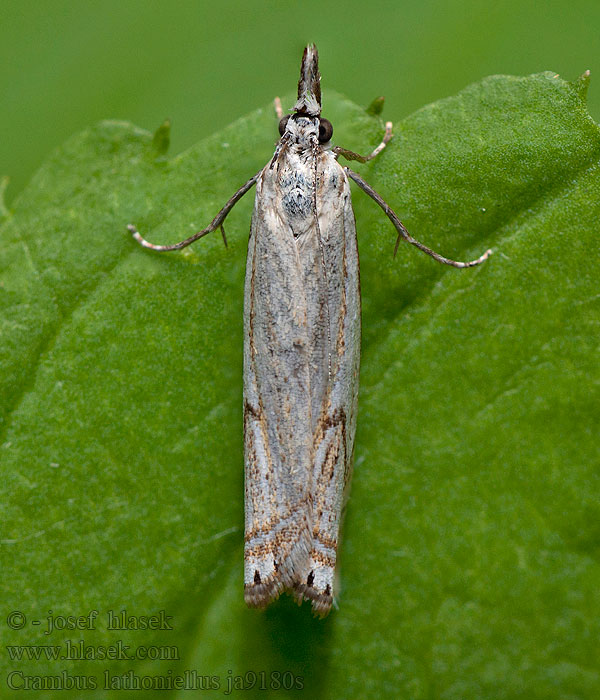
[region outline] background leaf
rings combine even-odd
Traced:
[[[182,254],[160,256],[138,248],[123,231],[130,220],[154,242],[176,241],[206,224],[229,196],[269,159],[277,131],[271,107],[253,113],[172,160],[157,158],[151,135],[127,124],[107,121],[70,139],[38,172],[1,229],[2,373],[2,621],[15,609],[28,616],[23,630],[1,629],[3,645],[60,643],[67,638],[93,644],[176,645],[179,660],[16,661],[3,654],[4,672],[74,677],[132,673],[166,678],[195,669],[199,689],[216,677],[222,687],[201,694],[220,698],[235,675],[245,687],[231,697],[408,698],[594,698],[600,692],[598,558],[598,329],[597,254],[600,134],[584,107],[585,80],[570,84],[547,72],[525,78],[491,77],[396,124],[396,138],[375,162],[362,169],[369,182],[395,207],[414,236],[447,255],[467,260],[492,245],[495,254],[481,269],[449,270],[404,245],[393,260],[394,230],[374,204],[359,192],[354,195],[362,268],[364,342],[355,475],[342,546],[340,609],[322,622],[284,598],[262,613],[245,609],[242,594],[242,508],[241,342],[243,277],[252,195],[242,201],[227,220],[228,250],[216,234]],[[336,142],[363,152],[380,140],[381,123],[341,97],[326,93],[324,114],[334,122]],[[107,612],[123,610],[145,616],[165,609],[174,629],[160,632],[107,630]],[[99,610],[96,629],[44,631],[49,608],[60,617]],[[74,693],[74,697],[107,697],[104,690]],[[160,697],[189,697],[189,691],[173,691]],[[138,697],[155,697],[159,691],[141,690]]]

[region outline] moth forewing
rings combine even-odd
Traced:
[[[358,394],[361,310],[359,282],[359,264],[355,223],[350,198],[350,189],[345,173],[329,152],[323,154],[324,165],[317,200],[320,207],[319,226],[325,250],[326,283],[330,313],[330,326],[331,372],[314,432],[315,454],[313,472],[313,532],[312,549],[306,579],[300,583],[299,589],[304,596],[311,599],[316,613],[325,615],[332,605],[339,535],[346,492],[351,477]]]
[[[337,545],[345,485],[349,472],[355,424],[359,358],[360,308],[356,236],[347,177],[331,152],[316,148],[308,158],[303,149],[287,148],[259,176],[249,245],[245,287],[244,404],[246,487],[245,591],[248,604],[262,607],[285,589],[312,600],[316,613],[327,613],[331,605]],[[316,170],[319,184],[316,190],[312,187]]]
[[[245,511],[245,598],[249,605],[263,607],[282,590],[292,588],[300,569],[305,566],[310,548],[310,480],[308,464],[312,443],[309,425],[293,425],[294,415],[310,416],[309,344],[304,290],[298,270],[295,242],[289,230],[283,232],[277,222],[277,194],[264,169],[259,178],[250,237],[246,272],[244,328],[244,418],[246,506]]]

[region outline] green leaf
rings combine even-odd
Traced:
[[[221,689],[203,692],[201,697],[222,697],[232,677],[241,676],[230,697],[403,698],[592,698],[600,696],[600,486],[599,479],[598,264],[600,132],[584,106],[586,78],[571,84],[548,72],[524,78],[493,76],[396,124],[395,138],[375,161],[361,170],[419,240],[456,259],[472,259],[491,246],[495,253],[483,267],[462,271],[443,267],[406,245],[392,258],[396,233],[380,210],[360,190],[353,193],[362,266],[364,338],[355,471],[341,551],[340,607],[322,622],[284,597],[263,613],[245,609],[242,592],[243,488],[241,397],[243,275],[253,195],[244,198],[227,219],[228,250],[216,233],[181,254],[157,255],[136,246],[124,229],[132,221],[152,242],[174,242],[205,226],[234,191],[269,160],[277,134],[276,119],[270,107],[243,118],[173,160],[155,159],[166,142],[125,123],[105,122],[70,139],[39,171],[1,228],[1,378],[1,626],[3,646],[84,640],[87,645],[175,645],[179,660],[16,661],[3,649],[3,678],[22,688],[25,676],[71,677],[96,676],[98,691],[73,691],[73,697],[107,698],[104,672],[170,679],[189,670],[199,689],[218,679]],[[339,96],[325,94],[326,115],[335,125],[337,143],[362,153],[379,142],[381,122]],[[173,630],[107,630],[107,613],[124,609],[132,616],[167,612]],[[99,612],[93,626],[44,633],[49,609],[56,617]],[[189,691],[147,691],[137,697],[191,698]],[[9,629],[8,614],[17,610],[27,615],[24,629]],[[58,697],[32,682],[31,697]]]

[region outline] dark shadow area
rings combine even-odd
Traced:
[[[297,694],[318,698],[322,697],[327,684],[330,656],[330,643],[335,617],[335,611],[325,619],[314,618],[308,601],[298,606],[291,597],[284,595],[263,612],[251,610],[245,620],[244,641],[241,648],[240,667],[256,672],[263,671],[267,689],[256,688],[255,692],[244,693],[244,697],[253,698],[278,697]]]

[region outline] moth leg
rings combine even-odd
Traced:
[[[137,242],[144,247],[160,252],[178,250],[186,247],[200,238],[220,228],[226,247],[227,243],[223,226],[223,222],[236,203],[255,185],[262,170],[262,169],[251,178],[231,197],[209,225],[209,226],[186,239],[177,243],[169,245],[157,245],[149,242],[141,236],[134,225],[130,224],[126,227]]]
[[[346,167],[345,170],[348,176],[380,206],[391,221],[398,232],[398,236],[394,251],[395,257],[400,241],[403,239],[439,262],[448,265],[458,268],[463,268],[472,267],[480,264],[486,260],[491,254],[493,250],[489,249],[477,259],[465,262],[456,261],[443,256],[429,248],[412,237],[408,232],[393,210],[374,189],[355,172]]]
[[[362,163],[368,162],[377,156],[385,147],[392,137],[392,121],[387,121],[385,127],[385,131],[384,136],[381,142],[371,153],[366,156],[364,156],[338,146],[332,149],[336,156],[342,156],[348,160],[355,160]]]
[[[280,98],[275,96],[274,101],[274,107],[278,121],[282,119],[284,115]]]

